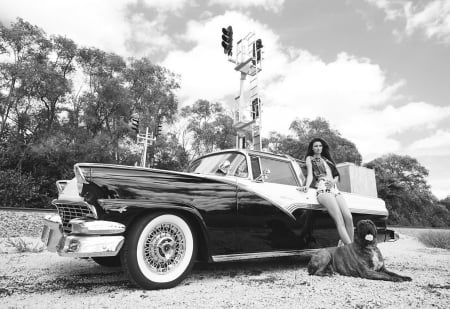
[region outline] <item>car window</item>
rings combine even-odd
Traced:
[[[306,176],[305,178],[306,170],[306,166],[305,162],[301,161],[296,159],[293,163],[293,166],[296,173],[301,183],[301,185],[304,185],[306,182]]]
[[[240,153],[236,152],[230,152],[228,153],[223,153],[212,155],[197,159],[192,163],[188,169],[188,172],[194,173],[209,174],[219,174],[223,175],[223,173],[219,170],[219,166],[224,162],[228,160],[230,162],[229,175],[233,175],[241,177],[248,177],[248,170],[246,160],[244,155]]]
[[[237,162],[237,166],[235,170],[233,167],[233,165],[230,166],[232,167],[230,170],[232,174],[233,175],[239,177],[247,178],[248,176],[248,168],[246,158],[245,156],[241,155],[239,161],[235,161]]]
[[[290,162],[283,161],[269,158],[261,157],[261,167],[263,171],[269,168],[270,173],[265,181],[271,183],[275,183],[289,185],[297,186],[297,183],[295,175],[290,163]]]
[[[252,178],[255,179],[259,176],[261,175],[261,171],[259,157],[255,157],[251,156],[250,160],[251,162],[252,174]]]

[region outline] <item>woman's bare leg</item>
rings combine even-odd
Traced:
[[[354,238],[354,231],[353,220],[352,215],[349,209],[344,197],[340,194],[336,195],[336,200],[339,206],[344,222],[347,232],[351,240],[352,242]]]
[[[334,194],[328,193],[320,193],[317,198],[320,204],[326,208],[330,215],[333,219],[335,223],[340,237],[344,244],[350,244],[352,241],[347,231],[341,211]]]

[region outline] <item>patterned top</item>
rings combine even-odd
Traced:
[[[331,178],[331,172],[329,168],[323,159],[319,158],[315,158],[313,157],[311,158],[313,174],[315,178],[316,182],[317,181],[321,178]]]
[[[313,180],[311,184],[311,187],[316,187],[317,183],[321,177],[322,178],[328,179],[330,180],[335,177],[340,175],[339,174],[334,164],[329,160],[325,158],[316,158],[312,156],[311,157],[312,168],[313,174]]]

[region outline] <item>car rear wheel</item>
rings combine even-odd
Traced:
[[[158,214],[149,214],[130,226],[121,256],[123,268],[133,282],[139,286],[146,289],[160,289],[169,288],[175,286],[181,282],[191,270],[195,259],[197,248],[196,238],[187,220],[181,216],[176,214],[168,214],[156,213]]]

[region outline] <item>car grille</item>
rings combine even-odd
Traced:
[[[69,221],[73,219],[83,217],[87,217],[96,218],[96,214],[92,211],[89,205],[84,203],[76,204],[68,204],[54,203],[58,211],[58,213],[61,218],[63,226],[64,231],[71,232],[71,227]]]

